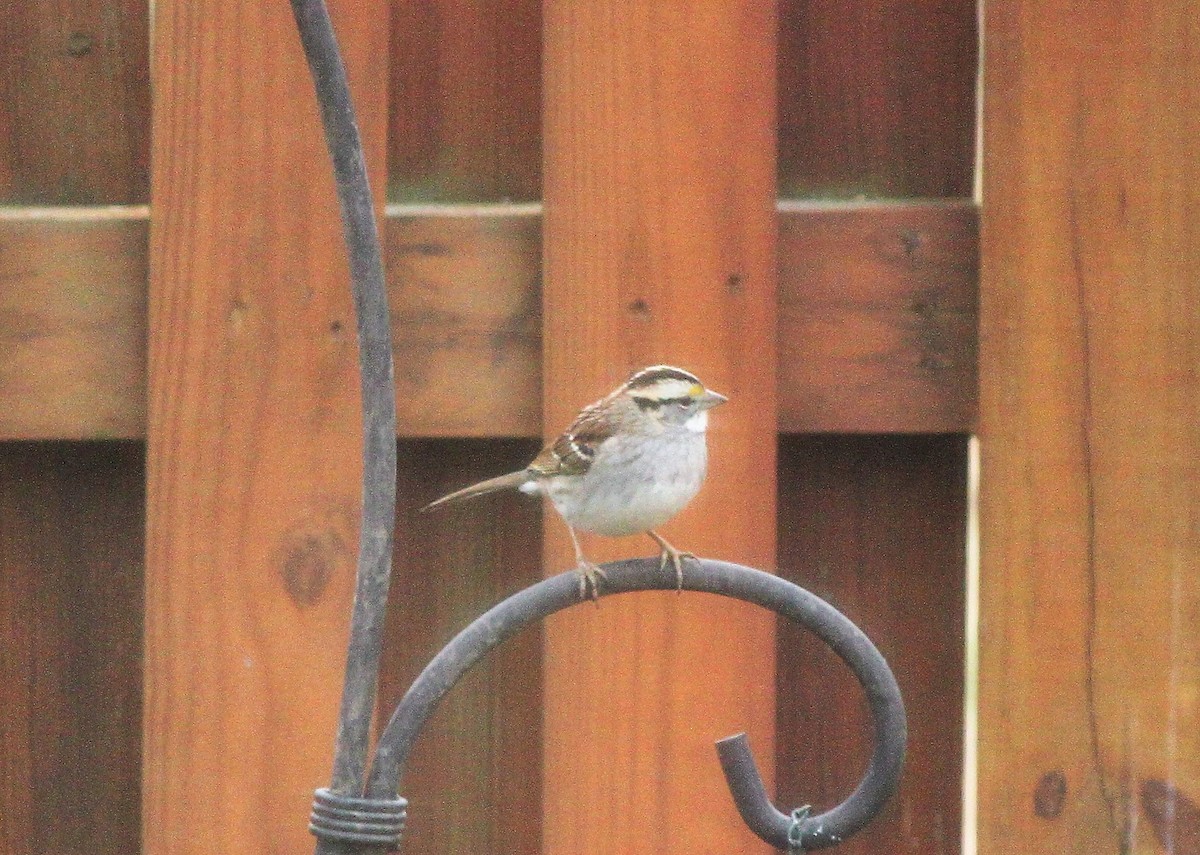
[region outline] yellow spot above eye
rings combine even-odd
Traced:
[[[689,390],[689,396],[695,398],[702,396],[706,392],[703,386],[697,383],[692,385]]]

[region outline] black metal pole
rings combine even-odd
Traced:
[[[336,795],[352,797],[362,793],[370,727],[373,715],[384,619],[391,572],[396,496],[396,412],[390,322],[377,228],[362,148],[344,67],[324,0],[290,0],[312,76],[334,172],[347,247],[357,329],[361,375],[363,446],[362,523],[351,631],[330,790]]]

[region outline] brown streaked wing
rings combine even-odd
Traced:
[[[584,475],[589,469],[597,447],[614,432],[609,421],[594,406],[584,409],[568,429],[542,451],[528,468],[542,477]]]

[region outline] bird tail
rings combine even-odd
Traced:
[[[520,470],[515,472],[489,479],[456,491],[440,498],[422,508],[422,512],[433,510],[444,505],[456,503],[501,490],[520,487],[530,480],[531,476],[528,470]]]

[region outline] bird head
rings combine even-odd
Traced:
[[[706,388],[696,376],[682,369],[665,365],[657,365],[641,369],[633,374],[622,386],[622,390],[645,415],[660,422],[665,426],[681,427],[702,433],[707,428],[707,411],[727,401],[725,396]]]

